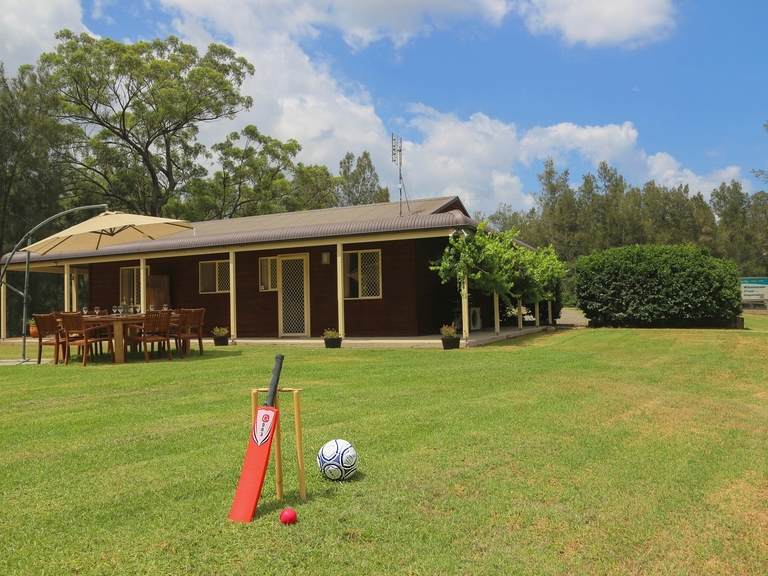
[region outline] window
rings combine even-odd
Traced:
[[[344,296],[349,299],[368,298],[381,298],[381,250],[367,250],[366,251],[350,252],[344,252]]]
[[[260,291],[273,291],[277,290],[277,257],[271,257],[269,258],[259,258],[259,281]]]
[[[120,268],[120,302],[129,304],[133,303],[134,305],[141,306],[141,278],[140,267],[130,267]],[[147,277],[149,274],[149,266],[146,270]]]
[[[229,261],[208,261],[199,263],[199,289],[200,293],[206,293],[229,292],[230,288],[230,280],[229,275],[230,269],[230,265]]]

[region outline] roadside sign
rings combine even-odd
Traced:
[[[740,278],[741,284],[742,302],[761,301],[768,300],[768,278],[760,277],[749,277],[747,278]]]

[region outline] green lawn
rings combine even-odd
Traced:
[[[760,574],[768,567],[768,318],[748,315],[747,330],[578,330],[547,333],[483,348],[457,350],[376,350],[233,347],[207,349],[204,357],[118,364],[0,367],[0,574]],[[269,471],[256,518],[248,525],[227,520],[249,433],[250,388],[267,385],[276,352],[285,354],[281,385],[301,388],[309,500],[298,500],[292,410],[285,398],[284,445],[286,500],[276,501],[273,470]],[[337,436],[353,442],[360,456],[360,471],[352,481],[337,484],[320,478],[313,457],[322,443]],[[297,509],[299,522],[283,527],[277,516],[286,505]],[[19,347],[0,346],[2,357],[19,357]]]

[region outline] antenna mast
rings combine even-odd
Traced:
[[[402,166],[402,138],[392,132],[392,147],[391,151],[392,162],[398,166],[399,178],[398,187],[399,191],[400,215],[402,218],[402,201],[403,189]]]

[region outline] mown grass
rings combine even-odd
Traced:
[[[341,350],[244,347],[214,348],[180,361],[133,362],[124,365],[0,367],[0,487],[2,495],[0,574],[673,574],[763,574],[768,563],[768,374],[764,360],[768,346],[768,321],[750,316],[745,331],[695,330],[578,330],[549,333],[474,350]],[[248,525],[227,521],[247,441],[250,413],[249,389],[267,384],[276,351],[286,355],[281,385],[301,388],[309,500],[298,500],[291,404],[284,401],[285,501],[276,501],[273,472],[269,471],[256,518]],[[314,454],[324,442],[336,436],[350,440],[361,455],[359,474],[347,483],[324,482],[315,469]],[[284,506],[297,508],[299,523],[283,527],[277,517]],[[0,355],[19,353],[0,346]]]

